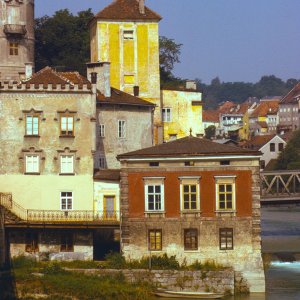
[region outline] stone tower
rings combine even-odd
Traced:
[[[19,80],[31,76],[34,63],[34,0],[0,0],[0,81],[7,80]]]

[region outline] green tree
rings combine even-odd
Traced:
[[[296,130],[298,131],[295,131],[292,137],[288,142],[284,150],[282,151],[277,160],[275,168],[279,170],[284,170],[289,169],[287,170],[294,169],[300,169],[300,130]]]
[[[213,125],[211,125],[206,128],[205,129],[205,137],[208,139],[212,139],[210,138],[215,137],[216,131],[216,127]]]
[[[86,70],[86,62],[88,62],[90,57],[89,42],[90,37],[89,32],[88,23],[93,16],[91,9],[79,12],[76,16],[70,13],[68,9],[56,11],[52,17],[46,16],[36,19],[35,27],[36,45],[36,69],[39,70],[48,65],[63,70],[73,70],[78,71],[82,74],[85,74]]]

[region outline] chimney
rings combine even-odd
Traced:
[[[143,14],[144,16],[145,12],[145,0],[137,0],[137,1],[139,4],[139,10],[140,14]]]
[[[33,63],[25,63],[25,75],[26,79],[28,79],[32,77],[33,73]]]
[[[186,89],[189,90],[195,90],[195,92],[197,88],[195,80],[187,80],[186,83]]]
[[[100,91],[107,99],[111,96],[110,77],[110,63],[108,62],[94,62],[92,63],[88,63],[87,66],[87,76],[91,83],[96,86],[96,89]]]

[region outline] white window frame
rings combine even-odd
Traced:
[[[162,108],[162,114],[163,122],[169,123],[167,122],[172,122],[172,109],[169,107],[164,107],[166,108]]]
[[[235,212],[236,210],[236,176],[234,175],[226,175],[222,176],[214,176],[215,180],[216,201],[216,211],[219,212]],[[228,184],[232,185],[232,208],[220,208],[219,195],[219,185],[230,185]]]
[[[61,210],[66,211],[73,210],[73,204],[74,196],[72,191],[61,191],[60,194],[60,204]],[[64,193],[68,194],[72,194],[71,195],[67,195],[65,196],[61,195]],[[69,206],[72,208],[68,208],[69,204],[69,200],[71,205]],[[63,204],[63,200],[65,200],[65,204]]]
[[[105,125],[104,124],[100,124],[99,127],[99,136],[102,138],[106,137],[105,136]]]
[[[126,121],[124,120],[118,120],[118,137],[119,139],[123,139],[126,138]]]
[[[60,174],[74,174],[74,155],[70,154],[61,154],[60,157]]]
[[[200,210],[200,176],[194,177],[190,177],[187,176],[183,177],[179,177],[180,183],[180,206],[181,212],[199,212]],[[186,185],[190,185],[188,186],[195,185],[196,185],[196,208],[194,209],[185,209],[184,206],[184,186]]]
[[[74,129],[75,124],[74,123],[74,116],[69,114],[62,114],[60,117],[60,136],[75,136],[74,133],[75,130]]]
[[[25,157],[25,173],[28,174],[39,174],[40,172],[40,156],[37,154],[26,154]],[[36,159],[36,161],[33,161],[34,156]],[[36,163],[36,167],[35,165]],[[32,167],[29,167],[30,166]]]
[[[39,116],[37,115],[26,115],[26,135],[29,136],[38,136],[39,134]],[[31,120],[30,122],[28,121]],[[36,122],[37,120],[37,124]],[[36,125],[38,126],[35,126]]]
[[[164,181],[165,177],[144,177],[144,187],[145,207],[145,212],[148,213],[163,213],[165,209],[164,198]],[[149,209],[149,198],[150,194],[154,196],[154,209]],[[156,204],[155,206],[156,200],[155,202],[156,195],[160,195],[160,209],[155,209]],[[151,186],[155,189],[153,193],[149,193],[149,187]],[[156,187],[160,187],[160,193],[156,193],[155,188]]]
[[[133,29],[123,29],[123,40],[134,40],[134,33],[135,33]]]

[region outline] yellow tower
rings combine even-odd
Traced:
[[[155,138],[156,142],[162,139],[162,133],[160,101],[159,49],[159,39],[158,24],[161,18],[158,14],[154,12],[144,5],[144,0],[116,0],[96,14],[90,25],[91,59],[92,62],[110,62],[111,68],[111,86],[122,91],[138,96],[157,105],[154,116]]]

